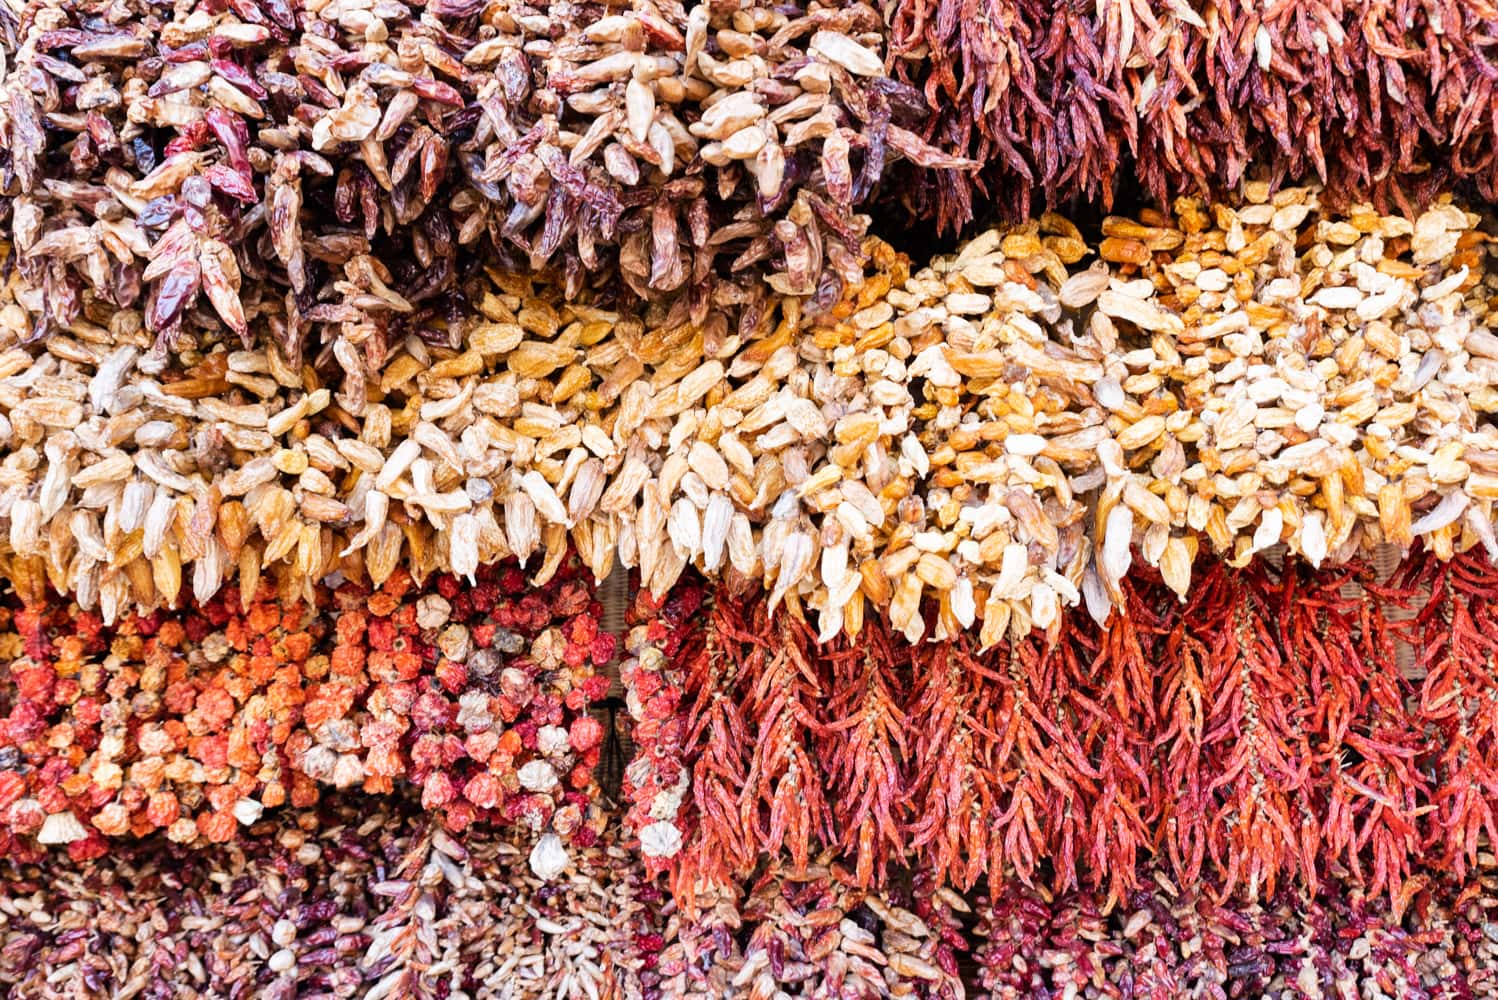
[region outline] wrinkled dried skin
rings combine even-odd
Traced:
[[[1496,553],[1491,507],[1498,496],[1498,439],[1487,415],[1498,408],[1498,341],[1487,320],[1498,278],[1477,216],[1445,200],[1416,217],[1321,209],[1316,191],[1251,185],[1228,205],[1181,200],[1173,217],[1108,218],[1096,249],[1058,216],[982,235],[916,274],[884,244],[868,243],[872,263],[822,317],[793,297],[756,297],[698,324],[685,298],[641,310],[605,307],[550,280],[485,270],[468,279],[454,348],[423,338],[346,340],[299,370],[272,344],[251,348],[184,324],[182,357],[158,358],[138,312],[105,310],[36,346],[20,347],[40,292],[13,275],[0,402],[8,427],[0,509],[12,577],[33,598],[47,582],[114,620],[128,608],[210,596],[237,574],[272,574],[293,595],[333,570],[380,584],[398,567],[462,572],[513,554],[544,583],[571,542],[600,579],[619,558],[661,596],[689,564],[732,581],[761,580],[775,604],[814,611],[821,637],[857,633],[867,614],[884,614],[911,640],[978,630],[985,645],[1057,624],[1062,608],[1081,603],[1102,619],[1136,559],[1156,568],[1184,599],[1197,550],[1217,551],[1237,565],[1282,542],[1317,566],[1418,538],[1442,557],[1477,546]],[[358,384],[326,385],[345,364],[358,368]]]
[[[34,859],[10,857],[0,867],[0,989],[15,997],[61,998],[85,983],[90,995],[151,995],[216,998],[252,995],[285,1000],[314,993],[376,997],[471,995],[510,999],[540,994],[583,1000],[617,989],[629,997],[647,996],[660,980],[655,961],[670,923],[661,893],[617,842],[614,826],[598,824],[587,847],[576,847],[565,872],[543,879],[533,873],[525,848],[493,833],[464,845],[446,834],[412,802],[335,795],[316,809],[283,810],[257,823],[237,843],[192,851],[157,838],[119,847],[104,858],[80,863],[54,856],[42,867]]]
[[[176,844],[223,843],[257,822],[267,809],[311,806],[328,789],[356,788],[373,797],[418,788],[422,805],[455,833],[477,823],[516,830],[546,846],[535,862],[544,870],[566,862],[569,842],[586,833],[600,792],[594,774],[607,733],[587,711],[608,689],[597,668],[613,659],[615,638],[599,629],[600,612],[581,564],[570,556],[550,585],[532,588],[517,567],[484,567],[471,587],[446,574],[418,586],[401,570],[376,591],[353,584],[317,588],[313,604],[281,600],[268,585],[244,603],[233,586],[211,601],[104,626],[98,615],[60,598],[18,611],[4,610],[3,654],[9,659],[0,707],[0,845],[63,845],[75,857],[95,857],[108,849],[107,840],[161,831]]]
[[[180,349],[183,329],[197,309],[246,342],[275,341],[294,364],[344,344],[365,347],[369,361],[410,334],[451,342],[441,328],[464,306],[459,286],[476,250],[494,251],[515,268],[557,266],[573,289],[591,281],[647,298],[689,293],[699,322],[716,297],[726,304],[772,287],[826,308],[856,268],[865,207],[899,205],[879,184],[903,162],[910,172],[967,167],[911,132],[923,114],[918,92],[884,75],[884,24],[873,6],[665,6],[642,0],[626,8],[437,5],[424,10],[399,3],[336,2],[305,10],[283,3],[167,12],[129,1],[100,23],[89,6],[50,0],[26,11],[0,103],[0,132],[14,151],[4,184],[21,271],[47,294],[28,337],[44,337],[71,327],[91,301],[144,309],[145,324],[159,349]]]
[[[1498,194],[1498,160],[1492,155],[1498,125],[1487,112],[1493,97],[1493,9],[1479,4],[1313,3],[1271,10],[1232,0],[1190,4],[1167,0],[1066,0],[1056,3],[1016,0],[969,5],[928,0],[897,0],[886,5],[892,76],[921,90],[931,111],[920,134],[944,139],[982,165],[978,172],[916,178],[925,188],[914,193],[923,216],[951,228],[994,208],[1017,219],[1082,198],[1109,208],[1121,183],[1132,178],[1162,206],[1178,195],[1229,191],[1244,178],[1266,173],[1284,184],[1317,177],[1342,199],[1370,198],[1410,211],[1457,182],[1471,182],[1488,200]]]

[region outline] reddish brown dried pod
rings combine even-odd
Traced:
[[[1283,183],[1318,176],[1335,197],[1407,206],[1459,181],[1471,181],[1487,199],[1498,195],[1497,125],[1487,113],[1498,72],[1490,42],[1498,14],[1481,4],[1313,4],[1266,8],[1233,2],[1205,4],[1008,0],[964,4],[955,0],[899,0],[885,8],[890,25],[893,76],[922,90],[933,113],[922,133],[928,140],[964,153],[983,164],[976,174],[951,172],[923,192],[925,212],[957,227],[990,206],[1016,218],[1078,198],[1111,207],[1116,190],[1134,180],[1163,206],[1176,196],[1229,189],[1257,168]]]
[[[1418,895],[1415,906],[1400,917],[1334,869],[1316,893],[1286,888],[1259,902],[1238,898],[1214,881],[1179,883],[1161,871],[1140,871],[1139,889],[1118,902],[1084,891],[1052,896],[1011,883],[1000,896],[978,901],[977,951],[979,996],[1000,1000],[1059,995],[1083,998],[1268,996],[1285,997],[1400,995],[1452,998],[1487,995],[1495,986],[1491,965],[1496,946],[1487,929],[1498,905],[1491,867],[1472,880],[1433,879]]]
[[[640,1],[621,9],[590,3],[567,6],[365,3],[235,5],[164,13],[138,1],[101,11],[88,0],[48,0],[28,6],[17,27],[0,122],[9,150],[1,177],[20,267],[45,298],[32,336],[71,325],[90,296],[122,307],[144,302],[144,324],[167,347],[196,309],[246,340],[274,339],[293,369],[322,350],[371,361],[409,333],[446,341],[436,328],[463,309],[458,285],[484,246],[522,268],[561,267],[574,290],[606,266],[640,297],[682,293],[699,323],[709,310],[775,291],[829,306],[861,266],[862,208],[876,204],[888,169],[903,159],[916,171],[962,166],[913,132],[925,112],[917,92],[885,75],[884,21],[869,4],[726,7]],[[284,316],[262,315],[284,298]]]
[[[104,857],[81,863],[54,856],[43,866],[9,856],[0,862],[0,991],[15,997],[53,997],[68,989],[95,995],[147,994],[207,998],[345,996],[420,998],[548,994],[574,1000],[595,996],[658,997],[655,965],[667,924],[662,897],[631,855],[617,848],[615,826],[605,826],[596,845],[577,849],[563,876],[547,881],[531,873],[524,849],[500,836],[462,845],[411,798],[334,794],[312,809],[282,810],[252,825],[234,844],[192,849],[156,837],[118,844]]]

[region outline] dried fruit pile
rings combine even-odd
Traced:
[[[1376,195],[1383,201],[1408,205],[1457,182],[1470,181],[1488,200],[1498,196],[1498,121],[1489,113],[1498,74],[1498,53],[1492,44],[1498,13],[1484,4],[1341,2],[1269,6],[1220,0],[1197,4],[1160,0],[960,3],[949,0],[894,0],[886,5],[894,77],[922,89],[932,112],[923,132],[928,139],[983,163],[980,173],[952,172],[929,184],[923,210],[950,226],[997,208],[1021,216],[1078,195],[1110,207],[1117,186],[1136,183],[1163,203],[1176,195],[1221,190],[1264,168],[1283,181],[1318,177],[1346,198]]]
[[[1121,901],[1076,892],[1053,898],[1011,883],[1003,896],[977,904],[981,995],[996,1000],[1065,995],[1089,998],[1147,997],[1485,997],[1498,995],[1498,903],[1492,869],[1485,863],[1482,873],[1465,882],[1438,881],[1411,894],[1402,920],[1383,900],[1366,898],[1355,882],[1332,879],[1315,894],[1286,890],[1250,906],[1218,899],[1216,884],[1181,884],[1160,873],[1141,880],[1143,888]]]
[[[1134,573],[1125,586],[1125,604],[1102,628],[1080,610],[1063,615],[1053,636],[1033,635],[981,652],[974,637],[907,646],[889,626],[871,620],[857,638],[819,643],[812,628],[788,612],[772,616],[767,599],[684,583],[630,638],[639,665],[622,671],[637,720],[628,823],[648,866],[669,872],[679,897],[701,881],[732,883],[749,877],[766,857],[799,867],[826,849],[838,853],[860,886],[886,886],[891,872],[908,869],[964,890],[985,885],[996,895],[1009,880],[1126,898],[1147,864],[1185,885],[1205,878],[1225,892],[1265,898],[1284,886],[1314,887],[1333,876],[1363,885],[1369,895],[1404,899],[1438,871],[1464,877],[1491,843],[1498,767],[1498,671],[1498,569],[1478,551],[1447,561],[1422,554],[1383,585],[1364,567],[1316,571],[1300,560],[1233,570],[1205,556],[1189,600],[1179,604],[1161,579]],[[1414,677],[1399,668],[1401,643],[1418,651]]]
[[[267,587],[246,599],[232,586],[205,604],[131,617],[112,628],[68,601],[8,613],[7,666],[0,705],[0,847],[25,851],[27,842],[65,844],[76,858],[105,852],[105,838],[163,830],[174,843],[225,842],[258,820],[266,808],[312,806],[325,788],[357,788],[376,796],[410,784],[449,830],[461,831],[477,820],[550,838],[548,850],[560,851],[563,841],[589,842],[604,727],[586,711],[607,692],[607,679],[596,671],[614,657],[615,637],[598,629],[601,612],[580,563],[569,558],[546,587],[532,588],[514,566],[485,568],[472,588],[444,575],[418,588],[403,569],[374,591],[352,583],[317,590],[315,603],[279,602]]]
[[[1472,997],[1493,995],[1498,901],[1492,856],[1465,883],[1438,879],[1412,895],[1400,916],[1364,898],[1355,885],[1331,879],[1317,894],[1280,893],[1263,903],[1214,898],[1209,885],[1183,890],[1158,873],[1124,901],[1073,892],[1054,899],[1013,884],[996,900],[968,899],[916,877],[909,890],[880,894],[858,890],[838,864],[819,858],[801,873],[770,867],[742,888],[718,887],[691,913],[675,906],[612,839],[611,827],[549,884],[534,877],[522,851],[501,841],[459,843],[398,797],[370,804],[335,795],[314,809],[287,811],[258,822],[244,843],[195,851],[155,839],[123,846],[106,862],[0,860],[0,986],[13,996],[61,997],[61,984],[79,984],[91,994],[286,998],[323,995],[384,997],[521,996],[666,998],[744,996],[908,996],[952,1000],[968,995],[957,974],[962,955],[976,954],[978,995],[990,997],[1079,996],[1375,996]]]
[[[1157,567],[1184,600],[1196,550],[1207,547],[1237,564],[1282,541],[1317,565],[1419,538],[1443,556],[1478,545],[1498,555],[1491,510],[1498,487],[1498,339],[1486,326],[1498,275],[1480,216],[1446,200],[1415,217],[1322,210],[1316,191],[1251,185],[1234,206],[1181,199],[1173,215],[1107,220],[1095,249],[1059,216],[985,234],[914,274],[889,246],[871,243],[873,265],[826,316],[811,317],[794,297],[717,314],[699,327],[684,308],[604,309],[548,280],[484,271],[472,275],[459,348],[437,348],[416,335],[345,371],[337,350],[298,371],[267,342],[248,350],[210,335],[182,355],[152,355],[138,313],[118,311],[26,347],[22,304],[37,297],[13,276],[9,350],[0,356],[0,411],[10,427],[0,505],[10,576],[27,599],[39,599],[44,578],[112,621],[132,605],[150,609],[187,589],[206,602],[230,578],[279,568],[304,595],[330,571],[382,583],[399,566],[471,576],[479,564],[546,551],[542,581],[571,541],[600,578],[619,556],[658,597],[691,565],[732,579],[760,578],[773,597],[817,610],[821,636],[851,633],[877,608],[910,640],[976,629],[985,644],[1056,624],[1061,607],[1083,602],[1102,619],[1135,560]],[[930,633],[919,610],[927,597],[944,609]]]

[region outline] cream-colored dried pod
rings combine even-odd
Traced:
[[[1186,538],[1175,536],[1167,540],[1159,561],[1159,567],[1164,582],[1184,603],[1189,589],[1194,555],[1194,548]]]
[[[120,571],[106,575],[101,571],[98,576],[98,597],[101,616],[106,625],[113,625],[129,612],[131,600],[130,584],[126,575]]]
[[[301,543],[301,522],[293,517],[285,520],[278,531],[268,538],[263,557],[267,565],[273,565],[289,558],[293,558]]]
[[[1119,503],[1113,506],[1106,516],[1102,539],[1098,551],[1098,568],[1100,577],[1112,601],[1118,604],[1122,598],[1120,583],[1127,573],[1132,560],[1133,513],[1127,505]]]
[[[533,502],[537,511],[546,522],[570,527],[570,522],[566,508],[552,487],[538,471],[532,470],[523,475],[520,480],[520,486]]]
[[[907,573],[901,577],[895,588],[890,603],[888,612],[891,625],[898,630],[911,642],[919,641],[925,631],[920,612],[920,603],[923,590],[920,579],[913,573]]]
[[[28,499],[20,499],[11,506],[9,532],[9,544],[12,550],[19,555],[26,556],[39,554],[42,523],[42,514],[40,504],[36,501]]]
[[[47,454],[47,468],[37,500],[41,523],[46,523],[63,508],[72,490],[76,467],[72,451],[54,447],[50,440],[45,450]]]
[[[667,535],[681,556],[689,561],[694,558],[701,552],[701,523],[697,507],[688,498],[681,498],[674,503],[669,513],[666,525]]]
[[[223,582],[226,565],[226,554],[216,536],[210,536],[205,545],[205,552],[193,564],[193,598],[200,603],[207,602],[218,590]]]
[[[392,575],[399,563],[404,537],[399,527],[393,524],[386,524],[377,534],[366,548],[364,557],[366,569],[374,586],[380,586]]]
[[[419,445],[435,453],[457,473],[461,475],[464,471],[464,462],[457,448],[447,434],[433,424],[423,421],[418,423],[413,430],[412,437]]]
[[[150,483],[141,479],[133,479],[125,485],[120,502],[118,521],[121,532],[128,534],[142,527],[147,510],[154,499],[155,487]]]
[[[726,496],[715,492],[710,497],[702,518],[702,559],[703,569],[710,573],[715,572],[722,564],[734,514],[733,504]]]
[[[625,92],[625,106],[629,130],[635,141],[641,143],[646,142],[651,124],[655,114],[655,94],[650,85],[642,81],[637,77],[632,77],[626,85]],[[662,171],[669,175],[670,170]]]
[[[458,576],[467,577],[471,585],[476,582],[475,576],[479,563],[479,523],[473,515],[468,513],[461,513],[454,517],[448,536],[449,558],[452,572]]]
[[[504,527],[508,546],[523,567],[540,543],[540,534],[535,505],[530,496],[520,488],[512,486],[504,501]]]
[[[769,607],[772,612],[792,589],[798,587],[807,576],[817,558],[817,543],[809,531],[795,530],[785,536],[777,568],[776,582],[770,598]],[[765,564],[770,564],[768,557]]]
[[[746,577],[754,576],[759,559],[752,526],[747,516],[741,512],[735,512],[730,523],[727,542],[729,562],[736,571]]]
[[[548,523],[543,530],[544,556],[541,564],[531,581],[533,586],[543,586],[549,582],[559,568],[567,551],[568,528],[564,525],[559,523]]]
[[[238,584],[240,589],[241,609],[247,611],[254,600],[258,588],[262,570],[262,554],[256,544],[248,543],[241,548],[238,561]]]
[[[592,513],[597,506],[606,484],[607,476],[603,462],[596,458],[589,458],[581,464],[573,480],[568,499],[567,511],[569,523],[576,525],[580,523]]]
[[[181,564],[175,542],[167,542],[151,560],[152,578],[157,591],[162,597],[166,604],[170,606],[175,604],[181,588]]]
[[[377,490],[372,489],[365,492],[363,510],[363,524],[360,530],[339,554],[341,558],[346,558],[352,553],[368,545],[371,539],[385,526],[389,508],[389,497]]]
[[[1310,511],[1303,517],[1299,539],[1299,551],[1314,567],[1319,568],[1326,557],[1328,549],[1325,528],[1325,515],[1320,511]]]
[[[375,488],[383,492],[389,492],[391,487],[409,470],[421,453],[421,444],[412,438],[404,438],[386,459],[375,481]]]
[[[143,552],[146,557],[153,561],[164,545],[176,512],[175,499],[167,490],[159,490],[147,511],[143,526]]]

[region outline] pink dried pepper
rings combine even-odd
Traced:
[[[605,733],[586,708],[606,693],[607,681],[594,669],[613,658],[615,637],[599,631],[600,611],[582,565],[570,557],[548,585],[534,589],[514,566],[484,567],[472,587],[444,574],[420,587],[402,570],[376,590],[351,582],[315,590],[316,606],[277,603],[268,585],[247,603],[230,587],[205,604],[135,616],[106,631],[96,617],[67,602],[15,612],[9,673],[12,694],[0,707],[0,834],[11,847],[15,835],[68,845],[71,854],[84,858],[104,851],[104,838],[164,828],[176,842],[226,841],[268,807],[311,805],[324,785],[388,794],[398,782],[414,784],[451,830],[481,820],[588,837],[583,819],[598,791],[593,776]]]

